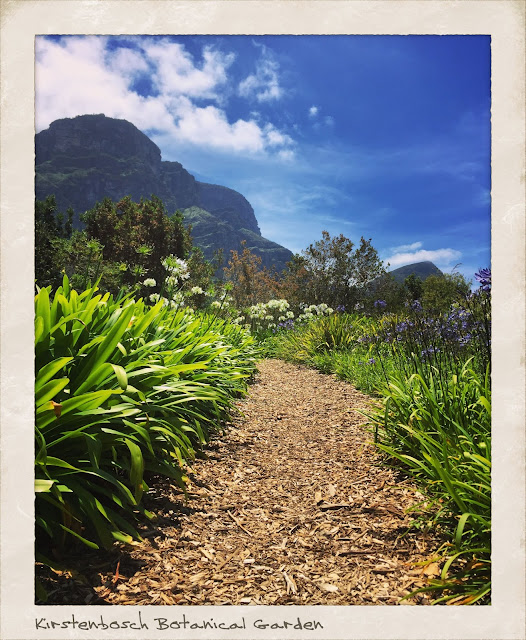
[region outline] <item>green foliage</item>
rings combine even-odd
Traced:
[[[444,552],[451,557],[445,564],[440,580],[433,581],[430,587],[442,594],[435,602],[473,603],[486,596],[490,591],[491,501],[491,406],[489,371],[483,377],[471,369],[469,360],[458,375],[452,375],[445,385],[437,372],[427,373],[425,379],[421,372],[408,377],[391,375],[389,382],[382,386],[382,407],[371,414],[380,448],[392,457],[400,461],[424,486],[430,502],[422,517],[453,532],[453,540],[445,545]],[[452,580],[450,573],[457,572]]]
[[[115,294],[123,288],[141,295],[148,295],[154,291],[159,291],[167,276],[161,260],[171,255],[187,259],[191,278],[185,285],[188,290],[196,286],[206,291],[212,283],[219,264],[206,261],[201,250],[191,246],[190,229],[186,227],[181,213],[177,212],[172,216],[167,215],[161,201],[155,197],[135,203],[128,196],[116,204],[107,198],[83,215],[87,228],[83,231],[72,231],[72,211],[68,211],[68,221],[64,224],[62,214],[57,213],[54,195],[41,202],[36,200],[35,213],[35,227],[36,249],[35,255],[36,283],[40,286],[59,287],[64,273],[68,275],[72,286],[79,289],[88,288],[94,281],[99,281],[102,288]],[[205,298],[195,298],[192,302],[194,309],[205,305]],[[154,289],[143,286],[144,279],[155,280]]]
[[[437,276],[431,275],[422,283],[421,298],[422,306],[427,310],[434,312],[444,312],[448,310],[453,303],[465,299],[469,291],[469,285],[461,274],[456,273],[452,274],[445,274]]]
[[[152,517],[141,506],[141,496],[148,490],[147,476],[153,473],[168,476],[184,488],[185,478],[185,460],[192,459],[196,451],[222,424],[233,410],[232,397],[245,393],[246,381],[254,372],[257,352],[254,340],[241,328],[194,315],[183,310],[175,312],[159,303],[152,308],[125,295],[100,294],[95,287],[79,292],[71,288],[65,276],[62,284],[51,298],[48,288],[40,289],[35,299],[36,503],[37,549],[39,561],[50,564],[48,551],[75,540],[92,547],[109,546],[114,540],[129,541],[139,536],[134,521],[140,516]]]
[[[369,240],[361,238],[359,247],[355,248],[353,242],[341,234],[333,239],[327,231],[323,231],[321,240],[309,246],[302,254],[301,259],[297,259],[296,270],[301,276],[304,285],[303,296],[304,302],[311,304],[324,302],[333,307],[342,305],[348,308],[353,308],[355,304],[363,298],[367,283],[383,274],[384,269],[376,251]],[[301,271],[297,269],[298,265],[302,267]]]
[[[394,278],[391,273],[385,273],[377,278],[367,286],[367,295],[363,302],[363,309],[369,313],[375,311],[374,302],[378,300],[382,300],[386,302],[386,309],[392,312],[402,310],[407,297],[407,292],[403,285]]]
[[[44,201],[35,200],[35,278],[43,286],[53,285],[57,287],[62,277],[61,271],[63,267],[66,242],[72,232],[73,211],[69,209],[66,214],[68,219],[64,220],[63,215],[57,211],[55,196],[50,196]]]
[[[182,213],[177,212],[171,217],[165,213],[163,202],[153,195],[150,200],[142,200],[138,203],[133,202],[129,196],[116,203],[107,198],[83,215],[83,220],[86,225],[85,231],[89,239],[97,240],[102,245],[102,259],[107,263],[114,263],[126,265],[127,269],[123,270],[122,283],[128,285],[134,285],[147,276],[159,282],[163,280],[165,274],[161,263],[162,259],[169,255],[186,258],[191,248],[190,231],[184,226]]]
[[[410,274],[404,281],[404,286],[407,291],[409,299],[413,301],[421,298],[423,289],[423,280],[414,274]]]
[[[329,352],[333,359],[339,351],[346,351],[352,349],[356,343],[356,339],[362,332],[361,326],[364,320],[348,314],[334,314],[316,318],[304,326],[298,325],[296,329],[284,332],[278,335],[274,342],[274,354],[278,357],[294,362],[312,364],[315,357]]]

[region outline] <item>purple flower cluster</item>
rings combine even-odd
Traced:
[[[434,354],[435,353],[439,353],[440,351],[441,350],[437,348],[432,346],[421,351],[421,357],[424,359]]]
[[[382,300],[378,300],[374,302],[374,307],[379,310],[381,310],[385,309],[387,305],[386,301]]]
[[[289,330],[294,328],[294,319],[290,318],[286,320],[278,323],[277,327],[278,329],[282,329]]]
[[[370,365],[374,365],[376,362],[377,361],[373,358],[370,358],[365,364]],[[358,364],[360,365],[364,365],[363,361],[359,361]]]
[[[480,288],[484,291],[491,291],[491,269],[487,268],[482,268],[475,274],[475,278],[480,284]]]

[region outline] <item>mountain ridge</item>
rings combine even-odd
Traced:
[[[243,195],[228,187],[199,181],[178,162],[162,160],[160,148],[134,125],[126,120],[109,118],[102,114],[90,114],[57,120],[35,136],[35,197],[41,201],[49,195],[55,195],[59,210],[74,209],[74,227],[81,228],[80,215],[108,196],[116,202],[128,195],[135,201],[155,195],[163,201],[167,212],[186,211],[191,224],[194,245],[202,249],[207,259],[211,259],[215,250],[222,248],[227,261],[231,250],[241,250],[241,242],[246,240],[246,246],[262,259],[262,265],[282,271],[293,254],[288,249],[263,237],[252,206]],[[211,217],[187,213],[194,208],[207,212]],[[217,233],[212,232],[215,224]]]
[[[397,282],[403,284],[404,280],[411,275],[414,275],[424,281],[428,277],[434,275],[443,275],[443,272],[430,261],[423,261],[409,264],[387,272],[394,277]]]

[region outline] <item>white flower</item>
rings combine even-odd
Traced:
[[[211,307],[216,308],[220,308],[221,306],[221,302],[215,300],[211,302]]]
[[[195,286],[191,288],[190,292],[192,295],[196,295],[203,294],[203,292],[202,288],[198,286]]]
[[[159,294],[155,293],[151,294],[150,294],[149,298],[151,302],[155,303],[159,301],[160,297]]]
[[[155,279],[151,278],[148,278],[143,281],[143,285],[147,287],[152,287],[156,286],[156,282]]]
[[[171,277],[175,278],[176,282],[179,279],[183,280],[188,278],[190,276],[187,263],[183,260],[172,255],[170,255],[163,259],[162,262],[163,267],[170,273]]]

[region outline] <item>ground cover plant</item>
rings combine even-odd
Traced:
[[[174,309],[160,301],[151,307],[141,299],[99,292],[95,286],[76,292],[65,275],[61,286],[50,296],[50,288],[39,289],[35,301],[36,448],[35,463],[37,561],[53,568],[64,547],[76,541],[93,548],[109,547],[114,540],[128,542],[138,537],[136,518],[153,516],[141,507],[141,497],[148,489],[148,477],[157,474],[167,476],[185,488],[185,461],[191,460],[213,432],[221,428],[233,409],[233,397],[245,393],[247,380],[254,372],[257,350],[254,339],[242,328],[206,315],[198,316],[186,309]]]
[[[415,477],[422,484],[427,499],[422,503],[418,522],[444,530],[449,537],[442,550],[441,578],[431,581],[428,589],[436,594],[435,603],[466,604],[488,601],[491,584],[490,540],[491,532],[491,392],[490,388],[491,340],[490,300],[491,274],[487,268],[475,275],[480,285],[476,291],[460,297],[446,311],[433,305],[424,306],[417,299],[407,303],[405,313],[389,313],[385,300],[376,300],[370,315],[338,313],[328,318],[319,318],[304,326],[287,327],[268,341],[272,354],[290,361],[301,362],[338,375],[379,398],[376,407],[369,415],[378,447]]]

